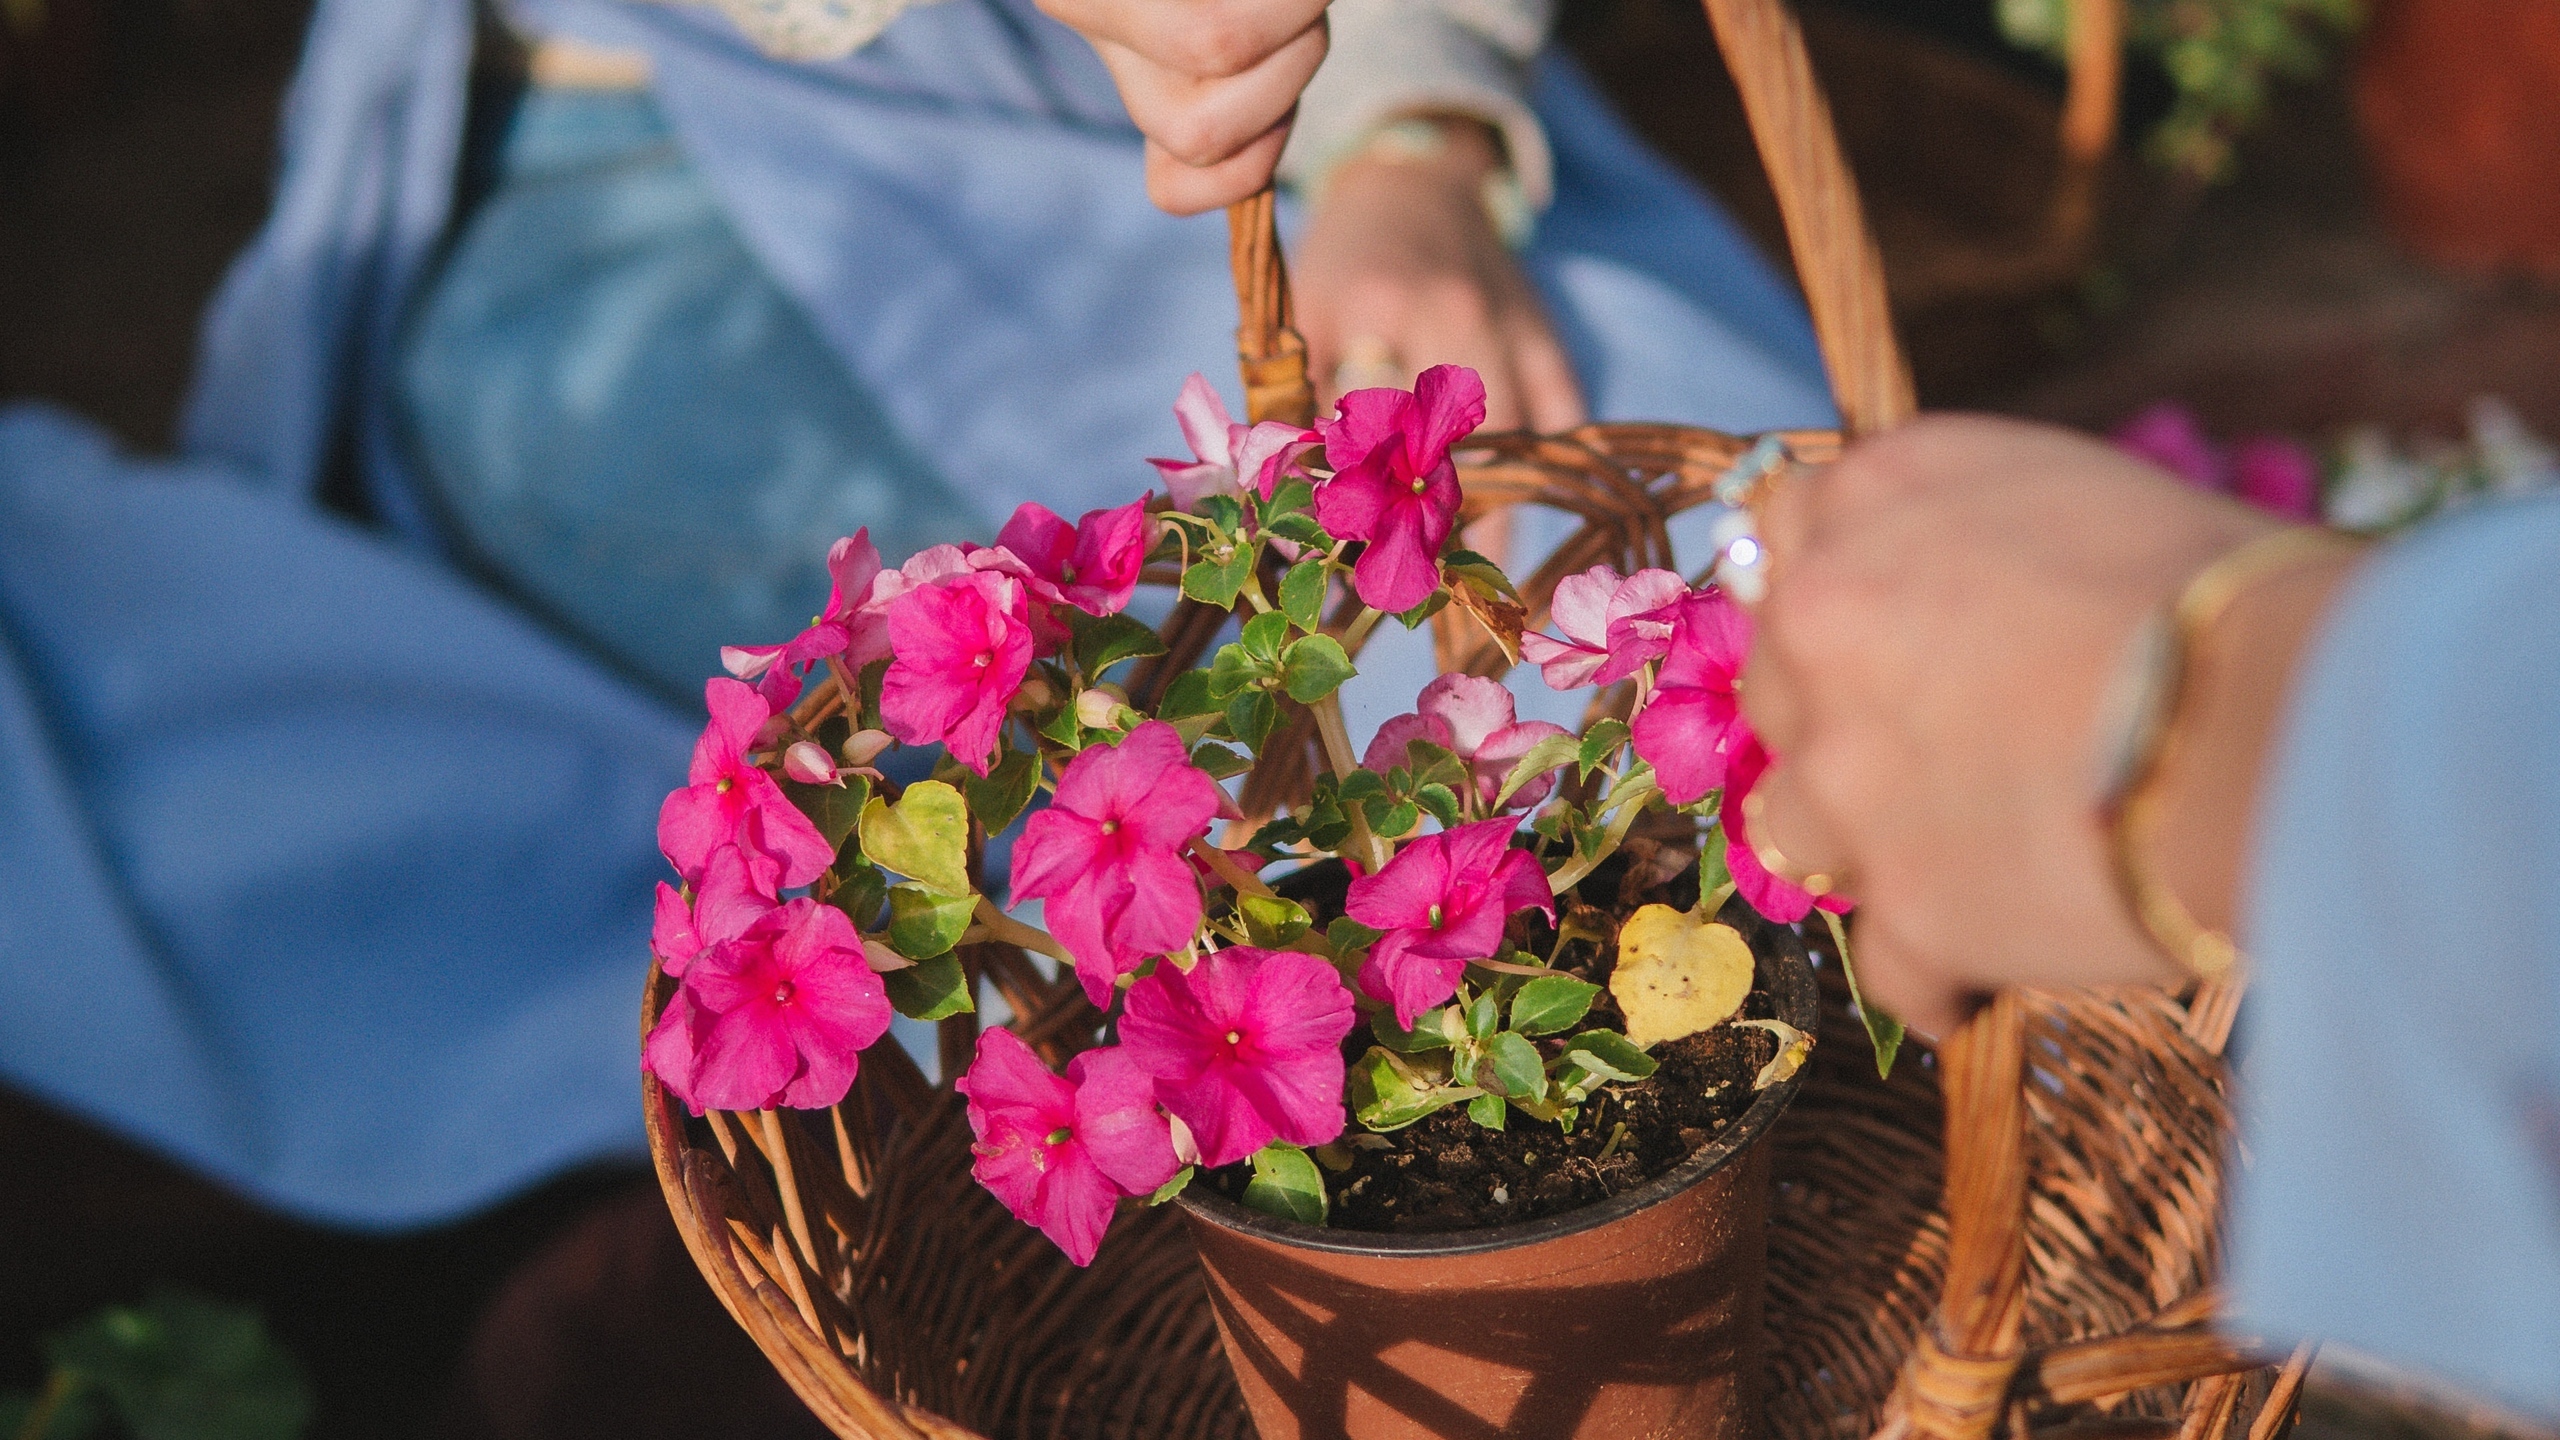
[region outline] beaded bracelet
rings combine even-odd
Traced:
[[[2177,749],[2180,722],[2191,703],[2196,653],[2204,637],[2236,598],[2261,579],[2323,554],[2364,542],[2325,527],[2294,526],[2274,531],[2239,545],[2204,567],[2137,635],[2127,664],[2135,680],[2128,703],[2120,706],[2119,737],[2104,783],[2101,813],[2109,828],[2112,865],[2125,903],[2150,940],[2172,960],[2202,979],[2217,979],[2234,969],[2245,957],[2228,932],[2202,924],[2175,891],[2145,863],[2144,852],[2156,826],[2160,801],[2156,782]]]

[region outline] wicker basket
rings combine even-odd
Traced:
[[[2220,1054],[2239,996],[2211,984],[2182,999],[2146,992],[2099,999],[2005,995],[1934,1055],[1908,1055],[1889,1081],[1878,1079],[1832,962],[1810,1078],[1774,1135],[1766,1424],[1774,1440],[2037,1437],[2053,1440],[2270,1440],[2290,1425],[2308,1353],[2281,1362],[2209,1333],[2227,1119]],[[1251,1435],[1188,1242],[1169,1209],[1123,1215],[1091,1268],[1079,1270],[972,1181],[964,1108],[889,1044],[868,1053],[853,1093],[829,1112],[712,1113],[694,1121],[652,1078],[643,1085],[652,1156],[681,1234],[715,1292],[819,1417],[841,1435],[866,1440],[1079,1436],[1193,1440]],[[1781,205],[1841,411],[1852,433],[1893,424],[1912,410],[1910,383],[1890,329],[1880,268],[1794,22],[1780,0],[1706,0]],[[1667,558],[1666,518],[1702,498],[1745,446],[1738,438],[1666,426],[1600,425],[1553,437],[1495,437],[1461,456],[1471,514],[1515,502],[1551,505],[1582,517],[1585,526],[1523,589],[1536,624],[1557,577],[1604,559],[1626,567]],[[1248,394],[1257,419],[1312,410],[1266,196],[1231,211]],[[969,945],[964,964],[1010,1007],[1016,1031],[1055,1064],[1095,1040],[1101,1017],[1076,986],[1003,945]],[[1186,605],[1167,626],[1179,662],[1200,652],[1219,617]],[[1498,670],[1499,654],[1452,626],[1441,634],[1443,666]],[[956,1074],[974,1048],[975,1016],[942,1022],[943,1071]],[[1791,436],[1804,462],[1836,454],[1836,436]],[[652,970],[643,1023],[653,1023],[673,984]],[[843,703],[824,685],[801,702],[807,720]],[[1266,796],[1287,794],[1286,765],[1256,771]]]

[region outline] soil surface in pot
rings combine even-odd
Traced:
[[[1606,1086],[1586,1104],[1571,1132],[1511,1111],[1506,1130],[1489,1130],[1468,1119],[1464,1105],[1449,1106],[1402,1130],[1376,1135],[1353,1123],[1340,1141],[1315,1152],[1326,1179],[1332,1228],[1374,1232],[1430,1233],[1500,1226],[1560,1214],[1606,1200],[1668,1171],[1711,1142],[1747,1110],[1756,1096],[1751,1082],[1777,1052],[1770,1032],[1727,1025],[1653,1048],[1659,1069],[1642,1081]],[[1611,858],[1577,892],[1607,899],[1608,935],[1643,903],[1696,904],[1695,864],[1676,869],[1668,883],[1647,883],[1679,859],[1674,851],[1654,860]],[[1624,1030],[1623,1017],[1607,986],[1616,958],[1615,942],[1574,939],[1554,959],[1555,968],[1604,987],[1580,1029]],[[1320,913],[1339,914],[1344,878],[1309,874],[1300,884],[1279,887]],[[1515,921],[1510,944],[1546,954],[1556,932],[1534,913]],[[1241,1163],[1204,1174],[1200,1180],[1228,1199],[1241,1199],[1252,1170]],[[1775,1004],[1764,985],[1753,988],[1739,1018],[1773,1018]],[[1376,1041],[1364,1022],[1345,1041],[1346,1060],[1359,1057]],[[1549,1055],[1563,1052],[1570,1035],[1539,1041]],[[1741,922],[1747,936],[1758,923],[1755,917]]]

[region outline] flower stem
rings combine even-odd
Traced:
[[[1220,878],[1240,892],[1272,898],[1275,893],[1253,873],[1236,864],[1226,851],[1208,843],[1205,837],[1195,837],[1190,843],[1191,850]]]
[[[1386,613],[1366,605],[1346,629],[1340,640],[1346,652],[1356,655],[1370,633]]]
[[[995,907],[990,900],[981,895],[973,918],[985,932],[985,937],[1015,945],[1023,949],[1046,955],[1072,967],[1075,960],[1055,938],[1043,929],[1016,920]]]
[[[1626,798],[1617,808],[1600,845],[1591,855],[1570,860],[1550,877],[1551,892],[1558,895],[1565,894],[1618,849],[1642,812],[1649,795],[1639,794]]]
[[[1358,766],[1335,692],[1322,697],[1310,706],[1332,772],[1338,780],[1347,778]],[[1364,813],[1357,804],[1345,806],[1352,831],[1351,842],[1361,853],[1373,874],[1384,867],[1392,856],[1385,843],[1370,831]],[[1367,610],[1363,618],[1374,616],[1379,612]]]

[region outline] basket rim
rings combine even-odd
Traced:
[[[1195,1220],[1293,1249],[1383,1258],[1439,1259],[1527,1247],[1597,1229],[1664,1202],[1713,1175],[1762,1141],[1808,1077],[1802,1068],[1760,1093],[1751,1106],[1720,1135],[1670,1170],[1616,1196],[1563,1213],[1505,1225],[1421,1234],[1399,1234],[1343,1230],[1285,1219],[1189,1187],[1173,1202]],[[1811,1036],[1819,1023],[1820,998],[1811,960],[1794,926],[1769,922],[1762,931],[1775,939],[1774,953],[1758,957],[1780,1018]]]

